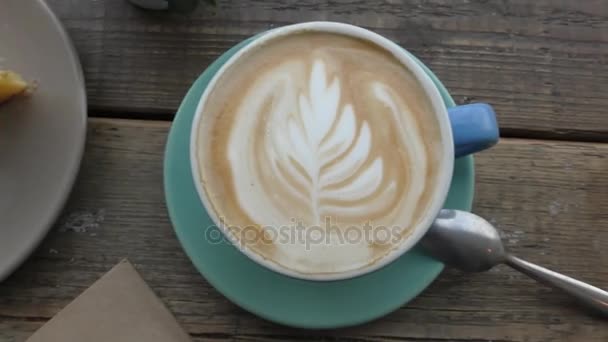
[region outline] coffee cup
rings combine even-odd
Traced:
[[[323,281],[351,278],[380,269],[411,249],[427,231],[445,201],[451,181],[454,159],[491,147],[499,138],[495,112],[488,104],[471,104],[447,109],[434,83],[412,55],[385,37],[356,26],[331,22],[310,22],[277,28],[251,38],[216,71],[200,99],[193,123],[190,147],[192,173],[198,194],[208,214],[230,242],[254,261],[274,271],[296,278]]]

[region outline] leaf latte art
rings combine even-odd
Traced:
[[[392,162],[400,169],[407,167],[397,154],[393,159],[386,158],[379,149],[372,150],[373,139],[383,132],[374,132],[366,119],[356,116],[358,111],[348,99],[343,99],[342,83],[337,75],[329,80],[325,64],[322,59],[314,59],[310,67],[305,63],[277,67],[276,71],[259,79],[260,85],[245,96],[237,116],[243,118],[236,121],[229,142],[229,159],[233,170],[239,170],[239,177],[234,179],[235,187],[249,189],[239,193],[240,206],[257,222],[272,222],[297,208],[298,219],[309,225],[322,223],[324,217],[339,218],[343,221],[360,222],[366,220],[372,220],[393,210],[400,198],[404,180],[389,172]],[[371,96],[382,102],[389,108],[390,116],[384,119],[396,123],[400,115],[397,104],[383,84],[373,81],[368,88]],[[423,149],[416,131],[408,133],[413,136],[405,154],[414,157],[423,167],[412,169],[411,178],[423,178],[425,161],[424,155],[415,151]],[[305,74],[310,69],[308,86],[299,92],[300,86],[292,74]],[[420,194],[422,183],[411,184],[410,194],[413,200]],[[257,135],[257,130],[252,130],[257,124],[267,134]],[[261,201],[268,211],[256,210]],[[289,217],[284,217],[279,223],[289,222]],[[250,149],[243,157],[242,151]]]
[[[253,52],[224,73],[211,93],[199,129],[199,161],[202,181],[216,216],[254,253],[292,271],[305,274],[342,272],[363,267],[377,261],[398,245],[427,210],[438,173],[436,169],[441,150],[433,144],[439,136],[428,99],[410,72],[394,58],[380,48],[356,39],[336,35],[307,33],[268,45]],[[379,226],[388,227],[394,239],[378,241],[378,236],[366,231]],[[252,228],[261,238],[244,240],[246,227]],[[299,227],[305,231],[303,239],[293,238]],[[313,226],[321,238],[307,235]],[[344,239],[347,233],[360,238]]]

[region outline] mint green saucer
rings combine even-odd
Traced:
[[[331,282],[319,282],[299,280],[270,271],[251,260],[230,244],[213,242],[222,234],[216,227],[213,232],[205,229],[214,225],[205,210],[197,194],[191,171],[189,156],[189,145],[192,121],[201,95],[212,77],[226,60],[251,40],[247,40],[234,47],[219,58],[194,83],[181,104],[169,134],[164,163],[164,182],[167,205],[172,222],[179,240],[188,256],[199,271],[215,288],[234,303],[251,312],[268,320],[295,327],[320,329],[355,325],[378,318],[400,307],[418,295],[437,277],[443,268],[443,264],[414,249],[387,266],[377,271],[357,278]],[[452,183],[445,207],[463,210],[471,210],[474,188],[473,158],[469,156],[456,161]],[[454,106],[454,102],[445,88],[427,68],[428,73],[438,87],[447,106]]]

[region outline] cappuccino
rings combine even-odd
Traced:
[[[400,246],[433,208],[445,162],[443,137],[431,99],[416,77],[399,59],[382,47],[370,41],[337,33],[303,31],[269,40],[246,51],[216,77],[199,107],[202,112],[195,131],[194,149],[199,172],[195,176],[205,193],[209,213],[228,233],[231,239],[250,252],[292,274],[321,275],[351,272],[378,262]]]

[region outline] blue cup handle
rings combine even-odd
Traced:
[[[460,157],[484,150],[496,144],[499,139],[499,131],[495,113],[493,109],[490,105],[483,103],[471,104],[448,108],[448,115],[451,123],[453,135],[455,151],[455,157]]]

